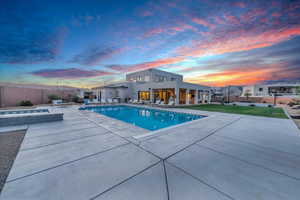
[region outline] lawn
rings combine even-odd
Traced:
[[[282,108],[259,107],[242,106],[222,105],[208,104],[204,104],[206,105],[185,106],[180,107],[183,108],[199,110],[209,111],[216,112],[220,112],[229,113],[240,114],[251,115],[269,117],[279,118],[283,118],[287,119],[288,118],[284,112]]]

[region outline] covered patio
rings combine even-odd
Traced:
[[[173,101],[175,105],[179,105],[200,104],[210,103],[211,101],[211,92],[207,90],[192,89],[184,88],[149,88],[148,90],[138,91],[138,100],[141,101],[148,101],[152,103],[154,103],[160,101],[164,103],[165,104],[169,104],[171,100],[172,101]]]

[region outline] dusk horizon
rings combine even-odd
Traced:
[[[267,83],[288,82],[300,82],[300,0],[282,0],[262,1],[250,0],[228,1],[191,0],[181,1],[95,1],[39,1],[35,0],[23,1],[16,0],[8,1],[1,1],[0,13],[1,17],[0,38],[0,83],[22,84],[59,85],[86,88],[90,88],[110,83],[123,81],[127,73],[154,68],[183,75],[184,81],[209,86],[247,85]]]

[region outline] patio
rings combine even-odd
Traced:
[[[144,129],[88,111],[80,111],[77,106],[50,107],[52,112],[64,112],[64,121],[30,125],[0,197],[0,199],[73,199],[138,200],[143,199],[164,200],[227,199],[241,199],[246,200],[263,199],[280,200],[285,199],[294,200],[299,199],[300,193],[300,131],[291,120],[240,115],[174,108],[169,110],[207,115],[208,117],[176,127],[159,130],[154,133]]]

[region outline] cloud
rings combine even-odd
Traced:
[[[261,17],[265,15],[267,13],[265,9],[259,8],[254,8],[249,11],[245,13],[240,16],[241,21],[245,23],[245,22],[249,22],[254,20],[259,17]]]
[[[151,37],[158,34],[163,33],[166,31],[165,29],[161,28],[154,28],[152,29],[151,29],[147,31],[143,34],[143,38]]]
[[[210,23],[207,21],[200,18],[198,18],[194,17],[192,20],[194,23],[207,27],[211,29],[214,29],[216,26],[215,25]]]
[[[69,79],[86,78],[91,77],[104,76],[113,74],[114,73],[98,70],[85,70],[74,68],[68,68],[64,69],[44,69],[32,72],[33,75],[42,77],[47,78],[62,78]]]
[[[56,60],[66,37],[69,32],[67,27],[57,22],[54,18],[38,12],[37,5],[29,2],[23,5],[21,2],[17,3],[14,1],[2,1],[0,8],[0,20],[1,24],[0,29],[0,63],[11,64],[32,64],[48,62],[52,62]]]
[[[241,8],[245,8],[246,6],[247,5],[243,2],[237,2],[233,3],[233,5]]]
[[[148,10],[144,10],[146,11],[143,11],[139,14],[143,17],[146,17],[154,15],[152,14],[154,13]]]
[[[292,27],[287,27],[279,29],[270,30],[264,31],[266,32],[255,33],[251,31],[242,29],[225,32],[219,31],[210,39],[203,41],[194,41],[192,47],[182,47],[177,49],[176,54],[183,56],[188,56],[199,57],[207,55],[218,55],[228,53],[246,51],[258,48],[268,47],[278,43],[289,39],[295,36],[300,35],[300,26],[296,26]],[[254,27],[253,30],[256,31],[259,29]]]
[[[121,52],[121,48],[107,47],[105,48],[97,46],[98,47],[93,47],[86,50],[74,56],[69,62],[71,63],[75,63],[85,65],[94,65],[99,64],[100,61],[110,58],[114,55]]]
[[[54,62],[58,55],[63,42],[68,31],[65,27],[60,27],[54,30],[50,29],[44,25],[38,25],[34,28],[32,28],[21,21],[21,22],[14,24],[14,26],[0,27],[0,63],[13,64],[33,64],[47,62]],[[38,29],[38,31],[34,30]]]
[[[289,80],[293,79],[296,80],[300,80],[300,66],[296,67],[292,66],[288,67],[290,63],[283,63],[267,64],[263,66],[256,67],[258,66],[246,67],[238,67],[225,70],[218,72],[201,75],[196,76],[187,79],[187,81],[195,83],[208,85],[215,86],[238,85],[248,85],[260,83],[271,80]]]
[[[160,59],[148,62],[146,62],[130,65],[120,65],[114,64],[116,65],[111,65],[105,66],[108,68],[116,71],[123,72],[131,72],[136,71],[143,70],[160,67],[176,63],[180,62],[184,60],[184,58],[180,57],[172,57],[170,58]]]

